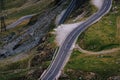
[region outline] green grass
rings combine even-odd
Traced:
[[[54,43],[55,37],[55,35],[50,35],[50,37],[48,39],[48,43]]]
[[[114,75],[120,75],[120,71],[119,70],[120,66],[119,62],[118,64],[115,62],[119,61],[120,55],[119,53],[110,54],[102,55],[98,54],[100,55],[93,55],[83,54],[77,51],[74,51],[72,54],[71,58],[70,59],[70,60],[65,68],[65,71],[67,71],[67,69],[71,69],[75,71],[77,71],[74,73],[78,73],[76,72],[78,71],[93,72],[97,73],[100,77],[101,79],[102,80],[106,80],[106,78],[107,78]],[[73,76],[78,74],[75,74],[69,73],[65,72],[68,74],[70,74],[68,75],[72,77],[69,79],[74,80],[78,80],[76,79],[80,76],[75,77],[77,76]]]
[[[106,49],[110,49],[114,47],[114,48],[116,47],[120,47],[120,45],[119,41],[117,41],[118,39],[116,38],[117,26],[117,20],[116,20],[119,15],[120,17],[120,7],[119,9],[120,5],[116,5],[114,2],[113,7],[117,6],[118,8],[118,13],[114,13],[112,10],[99,21],[91,26],[90,27],[90,28],[85,31],[82,35],[82,36],[79,37],[78,41],[77,41],[80,46],[85,49],[94,51],[98,51]]]
[[[7,73],[1,74],[0,72],[0,80],[22,80],[22,79],[24,76],[25,74],[26,76],[27,70],[23,70],[25,71],[21,71],[17,73],[9,72],[11,73]]]
[[[28,67],[28,63],[29,59],[27,58],[13,63],[11,63],[9,65],[9,63],[5,65],[1,65],[0,63],[0,72],[12,70],[21,69],[26,69]]]

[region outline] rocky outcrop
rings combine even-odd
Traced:
[[[33,48],[39,44],[42,37],[44,37],[45,34],[50,30],[50,26],[51,22],[55,19],[56,15],[62,11],[63,5],[62,3],[60,6],[50,9],[44,12],[42,12],[44,13],[40,15],[36,23],[28,28],[29,29],[25,30],[23,34],[12,41],[4,46],[4,47],[0,49],[0,58],[6,57],[12,55],[23,52],[26,52]],[[26,36],[31,36],[25,41],[23,40],[26,39]],[[24,42],[21,43],[21,41],[24,41]]]
[[[120,76],[111,76],[113,77],[110,77],[106,80],[120,80]]]

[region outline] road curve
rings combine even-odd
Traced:
[[[104,0],[103,6],[102,6],[100,10],[93,15],[83,23],[76,28],[72,31],[71,32],[66,38],[65,40],[59,49],[57,54],[54,60],[43,75],[41,76],[40,80],[57,80],[59,75],[59,74],[64,66],[65,66],[66,60],[69,56],[69,51],[72,45],[75,41],[77,37],[91,25],[96,22],[97,22],[98,18],[99,19],[107,13],[110,9],[112,4],[112,0]]]
[[[34,16],[36,15],[34,14],[30,15],[27,15],[22,17],[15,22],[14,22],[6,27],[6,29],[10,29],[15,27],[24,21],[30,19]]]

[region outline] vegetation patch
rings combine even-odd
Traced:
[[[94,79],[97,80],[105,80],[109,77],[115,75],[120,75],[120,68],[119,70],[120,64],[119,65],[120,60],[120,56],[119,52],[117,52],[113,54],[101,54],[95,55],[83,54],[75,50],[72,54],[70,59],[66,67],[65,68],[65,73],[67,73],[70,78],[70,80],[75,80],[79,79],[80,75],[76,73],[78,73],[80,71],[89,72],[93,72],[97,74],[99,78],[100,79]],[[68,71],[70,70],[74,71],[74,74]],[[77,75],[79,76],[74,76]]]

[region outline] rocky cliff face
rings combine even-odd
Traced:
[[[41,42],[41,38],[45,36],[44,35],[48,32],[49,32],[51,26],[50,25],[58,14],[62,11],[63,5],[61,5],[57,7],[52,6],[54,7],[50,8],[49,8],[46,10],[41,14],[40,14],[35,23],[36,24],[34,24],[30,26],[29,27],[28,29],[24,30],[24,33],[16,37],[12,36],[12,38],[14,38],[11,42],[11,39],[10,38],[7,40],[7,44],[4,45],[0,50],[0,54],[1,58],[2,58],[12,55],[23,52],[26,52],[30,50],[36,46]],[[7,36],[9,37],[11,36]]]

